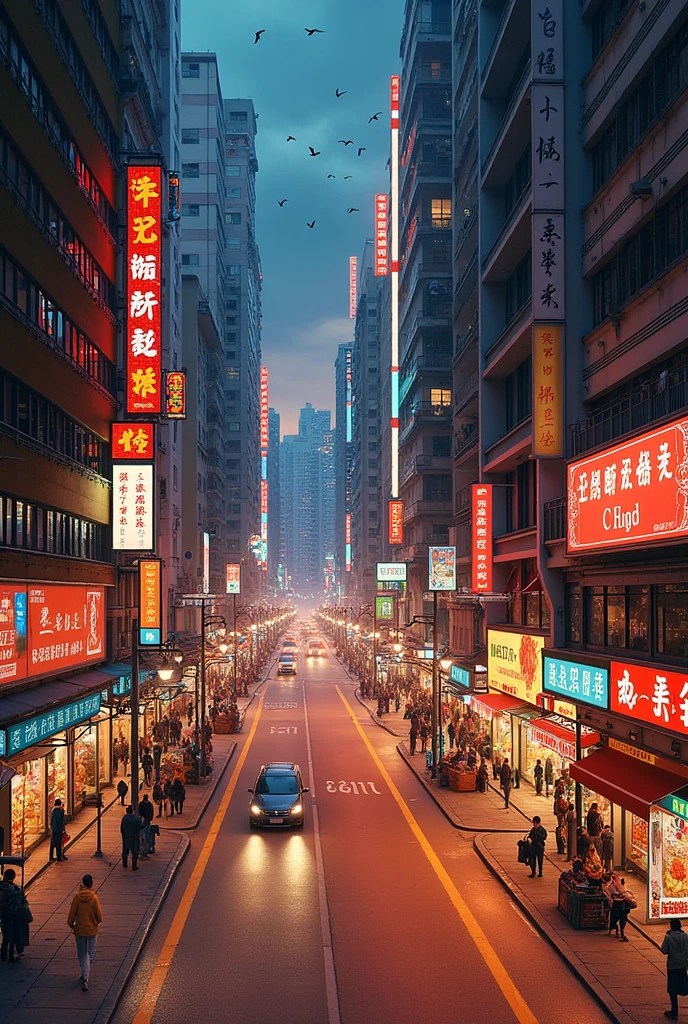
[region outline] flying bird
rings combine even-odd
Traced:
[[[353,177],[353,175],[346,175],[345,177],[344,175],[344,180],[346,180]]]
[[[313,229],[315,225],[316,221],[315,219],[311,222],[307,222],[307,224],[308,228]]]
[[[281,207],[285,206],[283,205],[289,200],[285,198],[284,200],[278,201],[278,205]]]
[[[366,147],[359,147],[358,150],[358,154],[359,158],[360,156],[362,153],[362,152],[366,151]]]
[[[286,141],[288,142],[293,141],[297,141],[296,138],[290,135],[291,136],[288,136]]]
[[[347,93],[347,91],[346,90],[342,91],[337,88],[335,94],[337,98],[339,98]]]
[[[333,174],[328,174],[327,176],[328,180],[330,178],[334,178],[337,177]]]
[[[310,28],[305,28],[305,30],[310,38],[315,33],[323,34],[325,30],[321,30],[317,28],[309,29]]]
[[[348,208],[347,211],[348,214],[350,214],[354,212],[360,212],[360,210],[356,208]]]
[[[346,146],[351,145],[353,144],[353,140],[345,140],[341,139],[343,140],[338,140],[338,142],[343,144]]]
[[[310,156],[314,157],[318,155],[320,155],[320,151],[315,151],[313,147],[309,145],[310,155]]]
[[[382,111],[380,111],[371,116],[368,121],[369,125],[372,121],[377,121],[379,117],[382,113]]]
[[[254,45],[258,43],[259,42],[262,35],[265,31],[265,29],[264,29],[257,31],[255,34]]]

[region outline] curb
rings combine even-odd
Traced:
[[[81,829],[74,837],[70,839],[69,845],[72,846],[86,835],[97,823],[97,815],[92,820]],[[23,889],[28,890],[33,884],[33,883],[43,876],[48,869],[56,861],[48,861],[40,868],[37,871],[25,885]],[[119,797],[115,796],[112,801],[101,809],[101,817],[115,805],[119,801]]]
[[[166,831],[183,833],[184,832],[195,830],[198,826],[207,809],[224,774],[238,746],[237,742],[233,741],[231,747],[222,767],[213,780],[210,787],[207,791],[207,795],[205,800],[201,806],[197,810],[195,816],[189,824],[180,827],[167,825],[163,826]]]
[[[561,946],[556,933],[545,920],[519,887],[514,885],[508,875],[493,863],[484,845],[482,835],[476,835],[473,840],[474,850],[482,862],[515,901],[528,919],[559,956],[570,970],[586,988],[603,1010],[615,1024],[634,1024],[633,1018],[609,994],[592,975],[574,951],[569,948],[565,950]]]
[[[400,735],[394,731],[376,716],[366,703],[360,693],[360,689],[356,688],[354,691],[356,698],[369,714],[374,723],[385,730],[396,738],[400,740]]]
[[[396,748],[401,757],[418,780],[421,783],[453,827],[460,831],[479,835],[484,834],[515,834],[522,835],[523,829],[475,827],[466,825],[459,821],[446,806],[440,797],[437,791],[424,776],[418,773],[400,742]]]
[[[168,894],[175,876],[191,846],[191,841],[186,835],[180,835],[178,849],[156,893],[157,903],[150,917],[141,924],[132,942],[133,949],[128,952],[112,984],[111,989],[120,983],[111,1006],[107,1007],[102,1005],[93,1020],[93,1024],[107,1024],[113,1017],[136,966],[145,944]]]

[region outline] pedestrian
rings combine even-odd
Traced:
[[[600,838],[602,847],[602,859],[604,872],[613,872],[614,852],[614,834],[609,824],[605,824],[600,834]]]
[[[153,794],[152,792],[153,802],[158,806],[158,811],[157,818],[162,816],[164,796],[164,792],[160,782],[156,782],[153,788]]]
[[[549,798],[549,794],[550,788],[553,784],[553,766],[551,758],[547,757],[544,770],[544,778],[545,782],[546,798]]]
[[[667,956],[667,991],[670,997],[671,1009],[663,1014],[666,1018],[678,1019],[678,996],[688,995],[688,935],[682,929],[681,920],[676,918],[670,920],[670,928],[665,935],[660,951]]]
[[[113,758],[113,775],[117,776],[118,772],[119,762],[119,743],[116,737],[113,742],[112,756]]]
[[[557,781],[554,788],[553,799],[553,813],[557,815],[557,805],[558,801],[565,797],[565,787],[564,780],[560,778]]]
[[[512,780],[512,772],[508,758],[504,758],[500,771],[500,788],[504,791],[505,809],[508,813],[509,805],[509,798]]]
[[[187,708],[187,727],[190,728],[192,723],[194,707],[193,702],[189,701]]]
[[[88,991],[90,974],[90,966],[96,955],[98,928],[103,919],[100,903],[98,897],[93,890],[93,877],[89,874],[84,874],[79,891],[73,896],[67,918],[67,926],[73,930],[76,942],[77,957],[81,971],[82,991]]]
[[[174,792],[172,784],[168,777],[163,784],[163,790],[165,799],[165,803],[170,817],[174,816]]]
[[[186,793],[185,792],[185,788],[180,778],[176,777],[174,781],[173,786],[173,791],[174,809],[177,814],[181,814],[182,812]]]
[[[566,861],[572,861],[576,847],[576,839],[577,817],[575,807],[573,803],[569,802],[566,819],[567,831],[567,840]]]
[[[150,749],[146,747],[141,763],[144,774],[144,783],[146,787],[149,787],[151,783],[153,766],[153,759],[150,753]]]
[[[555,812],[557,820],[557,826],[564,829],[566,823],[569,810],[569,801],[565,794],[563,787],[555,802]]]
[[[536,795],[542,795],[544,770],[540,759],[537,759],[535,767],[533,772],[535,781]]]
[[[618,872],[613,872],[610,882],[602,887],[610,906],[609,929],[608,933],[611,937],[613,930],[617,938],[620,937],[622,942],[629,942],[625,934],[625,929],[630,908],[627,892],[625,888],[625,879],[620,878]]]
[[[425,721],[423,721],[420,727],[421,753],[425,753],[427,749],[428,731],[427,725]]]
[[[543,875],[543,863],[547,830],[542,826],[540,817],[536,815],[532,819],[532,827],[528,835],[531,845],[531,872],[530,877],[535,877],[535,871],[537,865],[539,878]]]
[[[49,860],[53,861],[53,851],[58,861],[66,860],[67,859],[63,852],[63,838],[65,826],[65,815],[61,799],[56,799],[51,813],[50,822],[50,835]]]
[[[501,765],[501,756],[497,751],[492,762],[492,766],[493,780],[496,781],[500,777]]]
[[[454,746],[456,736],[456,732],[454,724],[451,719],[448,725],[449,750],[452,750]]]
[[[598,808],[598,803],[593,801],[587,814],[586,822],[586,826],[588,834],[594,843],[601,858],[602,850],[602,842],[600,837],[604,824],[603,817]]]
[[[2,941],[0,945],[0,960],[12,963],[21,960],[28,937],[28,918],[26,924],[22,919],[28,912],[28,905],[22,890],[15,882],[16,872],[10,867],[5,873],[0,884],[0,926],[2,930]]]
[[[476,777],[476,783],[478,791],[483,793],[487,792],[488,786],[488,773],[485,760],[483,759],[477,772]]]
[[[120,759],[123,765],[123,774],[127,776],[128,772],[127,770],[129,759],[129,746],[124,736],[120,736]]]
[[[117,792],[120,799],[120,805],[123,806],[125,805],[125,799],[127,795],[128,791],[128,784],[122,778],[118,783],[117,788]]]
[[[138,806],[138,814],[143,822],[143,827],[141,835],[141,856],[147,856],[149,851],[152,849],[151,824],[154,816],[154,808],[147,794],[144,794]]]
[[[418,734],[416,726],[412,720],[412,724],[409,732],[410,754],[415,756],[416,750],[416,746]]]
[[[125,870],[128,866],[128,859],[130,852],[132,859],[132,871],[138,870],[138,860],[140,848],[140,836],[143,826],[142,819],[134,813],[133,805],[129,805],[122,819],[120,829],[122,837],[122,860]]]

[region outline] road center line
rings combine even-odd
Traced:
[[[199,888],[253,740],[260,720],[265,693],[260,696],[252,727],[242,750],[191,875],[188,881],[152,972],[148,985],[131,1024],[150,1024],[156,1011],[159,999],[176,951],[184,930],[193,901]]]
[[[537,1019],[528,1006],[475,917],[456,887],[392,779],[362,727],[349,703],[337,684],[336,689],[358,732],[414,835],[467,930],[477,949],[494,978],[520,1024],[538,1024]]]
[[[341,1024],[338,993],[334,963],[333,946],[323,860],[315,786],[315,781],[305,685],[305,680],[302,685],[303,695],[303,705],[310,786],[310,794],[312,798],[312,811],[317,879],[324,962],[328,1019],[328,1024]]]

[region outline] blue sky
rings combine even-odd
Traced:
[[[263,361],[270,369],[271,403],[282,416],[282,433],[295,432],[298,409],[308,400],[319,408],[334,408],[334,362],[338,344],[351,340],[353,323],[348,318],[348,256],[361,254],[365,237],[372,237],[374,193],[388,189],[389,118],[388,113],[389,76],[397,72],[404,0],[184,0],[182,7],[182,45],[185,50],[216,50],[224,97],[251,97],[258,113],[257,235],[263,268]],[[257,46],[252,43],[257,29],[266,30]],[[326,30],[307,38],[304,27]],[[307,154],[310,144],[322,154],[314,159]],[[367,124],[369,116],[383,110],[378,122]],[[338,145],[339,138],[353,139],[356,146]],[[276,200],[286,198],[290,201],[280,210]],[[348,215],[347,207],[357,207],[362,212]],[[309,230],[305,223],[316,218],[315,229]],[[358,159],[355,146],[367,147]],[[337,100],[335,88],[348,92]],[[290,133],[298,142],[285,143]]]

